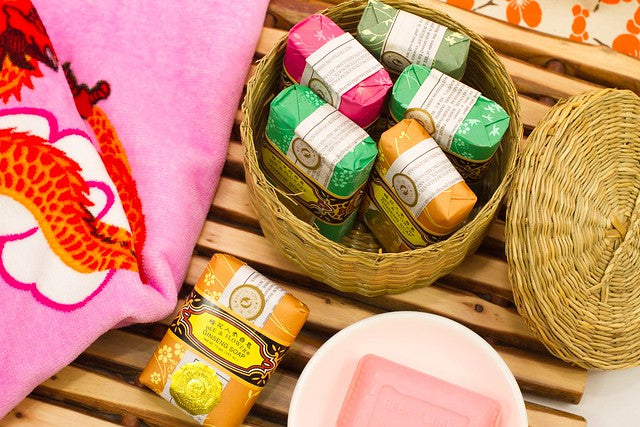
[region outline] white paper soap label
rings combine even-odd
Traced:
[[[445,36],[446,27],[403,11],[398,11],[391,25],[381,51],[381,62],[388,68],[397,73],[401,72],[412,63],[423,65],[431,68],[433,64],[437,51]]]
[[[428,114],[425,122],[431,119],[434,129],[427,129],[440,146],[449,149],[455,134],[480,95],[480,92],[433,68],[428,77],[422,84],[410,102],[405,114],[405,118],[418,118],[425,110]]]
[[[241,266],[234,275],[220,296],[218,300],[220,304],[232,310],[259,327],[263,327],[276,306],[284,296],[285,292],[268,278],[247,266]]]
[[[294,132],[294,136],[289,146],[287,157],[300,169],[321,186],[327,188],[330,182],[337,163],[368,136],[366,132],[352,121],[328,104],[324,104],[316,110],[298,125]]]
[[[342,96],[359,83],[383,68],[381,64],[349,33],[344,33],[326,43],[307,58],[305,67],[300,84],[307,86],[335,108],[339,108]]]
[[[392,163],[385,176],[385,180],[394,190],[398,196],[407,206],[416,218],[418,217],[428,204],[437,196],[454,185],[464,180],[451,163],[438,145],[431,137],[418,143],[403,153]]]

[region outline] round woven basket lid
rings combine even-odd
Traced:
[[[560,102],[545,115],[528,139],[514,177],[514,185],[508,208],[506,234],[509,274],[518,310],[533,331],[551,352],[562,359],[590,369],[616,369],[639,365],[640,358],[640,98],[632,92],[607,89],[583,94]]]

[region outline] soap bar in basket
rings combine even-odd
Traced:
[[[364,130],[319,97],[306,86],[292,85],[284,90],[272,100],[266,127],[266,141],[263,146],[262,155],[263,171],[272,182],[290,195],[291,199],[310,213],[309,219],[317,225],[320,233],[331,240],[338,241],[351,230],[360,204],[362,193],[377,154],[376,144]]]
[[[465,35],[441,25],[413,14],[399,10],[376,0],[369,0],[358,25],[356,38],[382,63],[387,70],[393,74],[399,74],[409,65],[414,63],[439,70],[456,79],[462,78],[466,67],[466,62],[470,44],[470,39]]]
[[[509,117],[502,107],[495,102],[484,97],[476,90],[444,74],[437,70],[418,65],[410,65],[400,75],[393,88],[389,104],[390,116],[393,123],[406,118],[414,118],[422,124],[446,153],[468,183],[476,183],[486,174],[492,157],[498,148],[502,137],[509,125]]]
[[[290,30],[285,51],[283,64],[285,73],[293,82],[308,86],[326,101],[363,128],[367,128],[379,117],[388,93],[393,85],[387,72],[377,60],[350,34],[344,31],[328,17],[315,14],[301,21]]]
[[[405,119],[382,134],[379,144],[379,155],[375,165],[371,180],[367,188],[368,202],[364,207],[364,218],[366,223],[387,251],[394,252],[425,246],[440,240],[457,229],[473,209],[477,198],[437,144],[417,121],[412,119]]]
[[[201,424],[220,427],[239,426],[257,399],[272,373],[306,321],[308,309],[304,304],[280,288],[267,278],[235,258],[227,255],[217,254],[212,259],[167,332],[140,377],[141,382],[191,416]]]
[[[369,354],[362,358],[359,362],[338,417],[336,427],[372,427],[393,426],[412,427],[433,426],[496,427],[500,425],[501,405],[493,399],[427,374],[378,356]]]

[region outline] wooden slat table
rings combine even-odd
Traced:
[[[504,218],[495,220],[480,250],[451,273],[430,287],[415,289],[403,294],[368,298],[340,293],[311,279],[277,252],[260,232],[258,221],[249,204],[244,178],[242,147],[236,125],[230,142],[228,157],[217,194],[212,203],[209,216],[194,249],[194,253],[181,295],[185,296],[200,275],[210,255],[218,251],[235,255],[269,276],[307,304],[312,311],[308,322],[245,422],[247,426],[285,426],[290,398],[298,376],[318,347],[335,332],[361,319],[390,310],[417,310],[443,315],[460,322],[482,335],[503,356],[523,391],[560,401],[578,403],[585,391],[586,371],[559,361],[548,354],[514,309],[504,253]],[[171,317],[155,324],[137,325],[103,335],[73,363],[44,383],[0,422],[1,426],[64,426],[151,425],[163,426],[196,425],[170,404],[137,383],[137,378],[168,326]],[[638,61],[602,47],[577,44],[521,29],[432,0],[416,0],[426,6],[440,9],[483,36],[499,53],[518,89],[526,132],[530,131],[549,107],[559,98],[606,86],[626,88],[639,92]],[[320,0],[272,0],[256,53],[256,60],[266,54],[291,25],[306,16],[331,5]],[[586,425],[583,417],[526,402],[530,426],[556,426],[577,427]],[[242,119],[238,111],[236,124]]]

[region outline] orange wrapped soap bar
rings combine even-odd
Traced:
[[[456,230],[467,217],[475,205],[477,198],[451,163],[438,145],[418,122],[412,119],[407,119],[400,122],[382,134],[378,148],[379,152],[368,188],[364,212],[365,221],[388,252],[393,252],[425,246],[441,239]]]
[[[167,332],[140,377],[141,382],[204,425],[220,427],[230,427],[240,425],[305,322],[309,311],[305,305],[264,276],[232,256],[217,254],[212,259]]]

